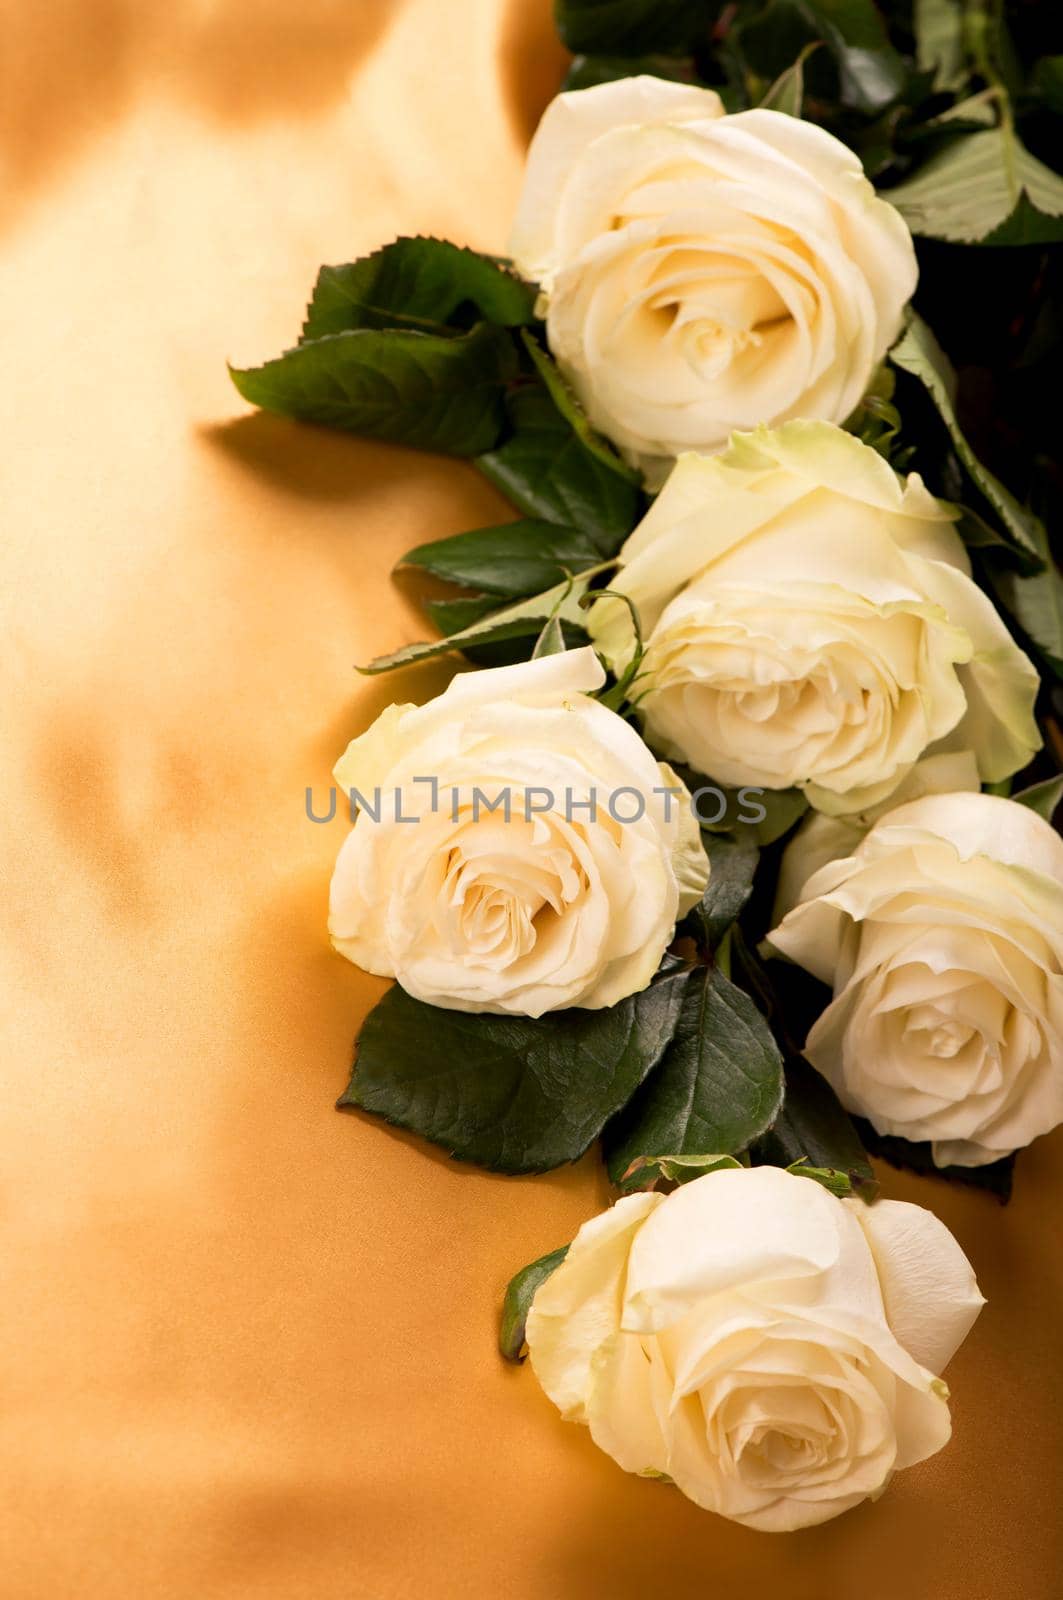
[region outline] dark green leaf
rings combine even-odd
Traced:
[[[697,780],[708,784],[724,797],[725,808],[719,820],[712,820],[720,805],[711,792],[697,802],[697,813],[707,832],[729,831],[737,826],[751,831],[759,847],[766,847],[785,835],[808,809],[808,801],[799,789],[777,791],[748,786],[735,790],[712,784],[710,780]]]
[[[709,32],[704,0],[555,0],[555,23],[563,43],[571,52],[623,56],[638,56],[656,52],[673,53],[685,51],[700,34]]]
[[[755,805],[766,814],[754,825],[758,844],[765,847],[783,837],[809,808],[809,804],[803,792],[797,789],[775,791],[765,790],[758,795],[753,788],[738,791],[739,799],[744,795],[748,797],[747,805]]]
[[[1018,803],[1027,806],[1050,823],[1063,800],[1063,774],[1059,774],[1043,781],[1012,794],[1011,798]]]
[[[598,1135],[606,1121],[623,1107],[664,1052],[676,1024],[686,975],[681,972],[660,976],[648,988],[604,1010],[571,1009],[533,1018],[445,1010],[422,1004],[394,985],[367,1018],[360,1036],[353,1076],[339,1107],[365,1109],[444,1147],[455,1158],[498,1171],[521,1173],[545,1171],[579,1158]]]
[[[1012,245],[1063,241],[1063,179],[1032,155],[1020,141],[1009,119],[994,128],[967,134],[939,151],[911,178],[886,192],[888,200],[900,211],[914,234],[968,244]]]
[[[638,519],[643,501],[635,484],[619,474],[583,445],[569,422],[562,416],[544,385],[536,384],[515,390],[507,399],[507,414],[513,433],[492,451],[479,457],[476,463],[487,478],[527,516],[578,528],[599,545],[604,554],[615,554]]]
[[[1041,572],[1045,567],[1045,560],[1024,546],[1020,546],[1010,537],[989,522],[970,506],[960,505],[960,516],[955,525],[958,534],[968,549],[989,552],[1009,568],[1028,576]]]
[[[229,371],[239,392],[254,405],[304,421],[317,422],[375,438],[457,455],[476,455],[492,447],[501,429],[503,387],[516,376],[517,358],[510,335],[482,322],[465,334],[442,336],[410,331],[361,329],[327,336],[298,346],[258,368]]]
[[[914,0],[914,24],[918,67],[933,74],[933,88],[938,91],[959,91],[968,79],[964,42],[963,0]]]
[[[800,1057],[787,1059],[785,1070],[785,1096],[781,1112],[769,1131],[759,1140],[751,1152],[755,1163],[790,1167],[804,1159],[812,1168],[840,1174],[852,1188],[867,1200],[873,1200],[878,1190],[877,1180],[852,1121],[824,1077]]]
[[[468,643],[459,642],[450,648],[460,650],[467,659],[480,666],[487,667],[501,666],[528,659],[531,653],[536,627],[544,626],[541,621],[529,620],[525,631],[507,633],[493,642],[489,638],[478,645],[475,641],[476,630],[473,625],[497,611],[498,596],[484,595],[447,599],[424,599],[420,602],[429,617],[442,632],[449,635],[472,629]],[[566,649],[578,648],[590,642],[585,630],[569,619],[560,623]]]
[[[507,327],[532,323],[537,290],[491,259],[440,239],[404,237],[351,264],[321,267],[306,319],[301,342],[360,328],[407,328],[438,333],[464,313],[466,322],[481,320]]]
[[[996,91],[989,89],[980,91],[952,105],[945,111],[922,120],[908,122],[903,129],[903,141],[907,147],[929,146],[942,147],[945,141],[954,140],[961,134],[978,132],[985,128],[995,128],[997,124],[999,97]]]
[[[865,113],[874,114],[893,102],[903,93],[907,79],[907,69],[903,59],[890,43],[881,15],[872,0],[798,0],[799,8],[830,50],[838,66],[842,103]]]
[[[577,578],[568,580],[545,592],[491,613],[452,632],[440,640],[418,642],[377,658],[358,670],[367,675],[374,675],[475,645],[495,644],[512,639],[538,636],[547,620],[556,616],[560,622],[580,625],[583,618],[579,600],[598,569],[590,569]],[[479,598],[447,603],[451,605],[480,605]]]
[[[909,115],[906,108],[900,104],[889,108],[873,121],[853,133],[850,140],[851,146],[860,159],[867,177],[874,181],[896,161],[896,143]]]
[[[731,1154],[744,1150],[770,1126],[777,1116],[783,1093],[782,1058],[765,1020],[748,995],[731,983],[716,967],[702,967],[686,976],[682,1007],[674,1035],[659,1066],[623,1113],[608,1126],[605,1141],[608,1169],[613,1182],[623,1186],[624,1175],[639,1156]]]
[[[958,1166],[938,1167],[934,1164],[931,1144],[927,1142],[912,1142],[898,1137],[878,1135],[868,1121],[857,1119],[856,1125],[864,1145],[871,1154],[897,1168],[987,1190],[1005,1205],[1011,1197],[1015,1158],[1014,1154],[983,1166]]]
[[[498,597],[493,595],[443,599],[426,599],[420,603],[431,619],[443,634],[449,635],[466,630],[498,609]]]
[[[732,834],[715,833],[705,830],[702,837],[710,865],[710,878],[701,902],[688,915],[687,921],[692,925],[700,942],[708,949],[714,948],[739,915],[750,896],[759,855],[755,832],[748,825]]]
[[[808,809],[808,803],[800,789],[773,791],[750,785],[735,789],[715,783],[712,779],[678,763],[672,763],[691,795],[697,820],[703,829],[713,833],[728,833],[749,829],[759,847],[765,847],[782,837]]]
[[[821,40],[833,61],[837,79],[837,94],[844,107],[871,117],[898,99],[906,87],[908,75],[904,60],[891,45],[882,18],[872,0],[775,0],[761,9],[748,8],[753,14],[747,18],[745,8],[740,8],[734,25],[740,47],[752,69],[774,78],[791,65],[804,45]],[[821,76],[813,65],[810,77]]]
[[[506,1360],[518,1362],[524,1358],[527,1317],[536,1292],[566,1257],[569,1247],[565,1245],[539,1258],[522,1269],[512,1278],[505,1292],[499,1334],[499,1350]]]
[[[1013,99],[1022,91],[1023,73],[1005,17],[1005,11],[1017,9],[1003,0],[964,0],[964,42],[974,70],[978,76],[1004,96]]]
[[[1034,94],[1051,110],[1058,114],[1063,114],[1063,54],[1042,57],[1037,63],[1031,78],[1031,87]]]
[[[475,530],[414,548],[403,557],[400,566],[415,566],[449,582],[487,594],[516,598],[541,592],[561,582],[567,573],[576,573],[601,562],[605,553],[589,535],[551,522],[524,521]]]
[[[571,65],[562,86],[566,92],[584,89],[634,76],[655,76],[671,81],[694,82],[696,75],[693,64],[689,58],[663,55],[649,55],[638,57],[591,55],[577,55]]]
[[[957,454],[972,481],[1000,518],[1012,541],[1042,562],[1047,548],[1044,530],[1037,517],[1021,505],[1010,492],[976,457],[960,428],[954,407],[955,375],[949,361],[926,323],[914,313],[905,332],[888,355],[894,365],[916,377],[928,391],[950,435]]]
[[[576,396],[551,357],[527,329],[522,329],[519,336],[539,376],[560,414],[568,423],[586,450],[617,476],[633,485],[641,484],[641,474],[623,461],[608,441],[591,426]]]
[[[1012,571],[989,568],[990,581],[1001,605],[1015,620],[1042,661],[1057,677],[1063,678],[1063,577],[1055,566],[1051,565],[1046,570],[1029,578]]]

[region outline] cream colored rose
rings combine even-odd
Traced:
[[[458,675],[442,695],[425,706],[393,705],[348,749],[335,770],[338,783],[368,801],[340,852],[331,887],[330,932],[337,951],[372,973],[395,977],[410,994],[434,1005],[469,1011],[510,1012],[534,1016],[563,1006],[606,1007],[649,984],[680,917],[701,897],[709,869],[685,791],[670,768],[659,766],[630,725],[585,693],[601,686],[605,675],[592,649],[586,648],[500,669]]]
[[[861,400],[874,368],[896,337],[918,274],[908,227],[893,206],[876,197],[857,157],[836,138],[810,123],[766,109],[727,115],[714,91],[639,76],[557,97],[548,107],[533,141],[509,250],[520,270],[543,286],[549,347],[593,420],[658,486],[672,458],[686,450],[719,450],[733,429],[800,416],[842,422]]]
[[[804,885],[817,870],[831,862],[853,854],[876,821],[896,806],[934,793],[981,792],[981,783],[976,759],[970,750],[925,757],[917,764],[887,800],[863,811],[837,817],[814,811],[807,812],[784,850],[779,870],[772,918],[777,924],[800,901]]]
[[[824,1521],[883,1491],[893,1472],[935,1454],[951,1435],[946,1387],[937,1376],[958,1347],[984,1304],[968,1261],[948,1230],[931,1213],[909,1203],[840,1201],[811,1179],[765,1167],[716,1171],[671,1193],[632,1195],[582,1227],[563,1262],[537,1291],[528,1317],[527,1338],[535,1376],[566,1419],[587,1424],[596,1443],[629,1472],[668,1477],[697,1504],[758,1529],[781,1532]]]
[[[1022,804],[986,794],[959,793],[926,797],[887,812],[850,856],[822,867],[804,884],[801,902],[768,937],[777,949],[833,986],[834,998],[809,1034],[804,1052],[851,1110],[867,1117],[879,1132],[932,1143],[937,1164],[982,1165],[1025,1145],[1063,1120],[1063,842],[1048,823]]]
[[[720,782],[777,789],[798,785],[817,809],[841,814],[886,800],[930,747],[974,750],[984,780],[995,781],[1021,768],[1041,742],[1032,711],[1039,677],[975,582],[949,508],[929,494],[917,474],[902,481],[876,452],[831,423],[797,422],[734,436],[727,452],[716,457],[682,456],[658,499],[621,549],[621,569],[609,585],[635,602],[648,646],[633,695],[650,744]],[[592,608],[589,626],[596,643],[616,670],[632,657],[634,634],[627,605],[607,598]]]

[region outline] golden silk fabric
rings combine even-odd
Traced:
[[[254,363],[292,342],[318,262],[347,260],[401,233],[434,233],[494,251],[504,246],[527,138],[563,67],[545,0],[5,0],[0,7],[0,274],[4,355],[2,454],[5,822],[0,983],[7,1036],[1,1120],[3,1285],[0,1307],[0,1587],[6,1600],[487,1600],[632,1600],[724,1594],[1047,1600],[1055,1591],[1063,1394],[1059,1358],[1063,1138],[1044,1140],[1022,1159],[1014,1205],[886,1172],[886,1192],[932,1205],[970,1254],[990,1303],[952,1369],[955,1439],[948,1451],[899,1477],[884,1500],[808,1533],[773,1539],[707,1516],[667,1487],[626,1477],[493,1350],[498,1298],[513,1269],[568,1238],[609,1196],[594,1161],[537,1179],[508,1181],[458,1167],[414,1140],[334,1111],[359,1019],[384,987],[331,955],[324,935],[327,879],[345,824],[307,821],[305,787],[323,804],[332,760],[388,699],[429,695],[445,669],[358,680],[352,664],[418,636],[424,626],[388,570],[408,546],[510,514],[473,468],[248,413],[227,381],[224,358]]]

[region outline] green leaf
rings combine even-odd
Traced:
[[[413,566],[449,582],[487,594],[516,598],[535,594],[558,584],[567,575],[601,563],[606,554],[588,534],[550,522],[524,521],[479,529],[416,547],[401,558],[400,567]]]
[[[488,616],[498,608],[498,597],[493,595],[443,599],[426,599],[421,602],[423,608],[442,633],[449,635],[463,631]]]
[[[909,77],[905,62],[893,47],[873,0],[814,0],[801,8],[815,24],[837,63],[843,104],[873,115],[902,95]]]
[[[260,407],[304,421],[321,423],[370,437],[456,455],[476,455],[492,447],[501,429],[503,389],[517,374],[517,358],[510,335],[482,322],[467,333],[443,336],[405,330],[359,329],[327,336],[299,345],[256,369],[229,369],[235,386],[246,399]]]
[[[640,56],[577,55],[571,65],[561,88],[567,92],[588,88],[634,76],[653,76],[671,81],[694,82],[696,78],[693,62],[689,58],[657,54]]]
[[[901,96],[907,83],[907,69],[903,59],[890,43],[884,22],[873,0],[798,0],[798,9],[824,41],[837,63],[843,104],[870,115],[882,110]]]
[[[750,830],[758,846],[764,847],[780,839],[809,808],[807,799],[798,788],[775,791],[747,785],[737,789],[724,786],[680,763],[672,762],[673,766],[696,802],[695,815],[704,833],[727,833]]]
[[[704,832],[729,831],[737,826],[751,831],[758,846],[766,847],[784,836],[810,807],[803,793],[797,789],[775,791],[749,786],[735,790],[712,784],[712,780],[696,779],[698,785],[703,782],[717,789],[725,797],[726,809],[719,821],[705,822],[704,818],[713,815],[712,797],[698,803]]]
[[[438,333],[462,313],[471,312],[465,322],[480,321],[513,327],[532,323],[537,289],[487,257],[442,240],[418,237],[400,239],[349,265],[321,267],[308,311],[301,342],[354,329],[403,327]]]
[[[676,1155],[642,1156],[636,1159],[622,1176],[621,1181],[627,1192],[651,1189],[660,1181],[674,1182],[679,1185],[692,1181],[711,1172],[724,1169],[741,1169],[745,1163],[729,1155],[699,1154],[695,1155]]]
[[[1006,1204],[1011,1196],[1015,1158],[1013,1154],[987,1165],[971,1167],[959,1166],[938,1167],[934,1164],[931,1144],[927,1142],[913,1142],[897,1137],[877,1134],[869,1122],[858,1118],[857,1127],[862,1141],[871,1154],[897,1168],[985,1190],[994,1195],[1002,1204]]]
[[[512,391],[505,406],[513,434],[491,451],[479,457],[476,464],[484,474],[525,516],[579,528],[609,555],[616,552],[639,518],[643,501],[636,485],[583,445],[570,422],[559,411],[544,384],[538,383]]]
[[[783,1093],[782,1058],[766,1022],[748,995],[731,983],[716,967],[698,968],[685,978],[685,991],[674,1035],[658,1067],[624,1112],[610,1124],[605,1137],[608,1171],[614,1183],[624,1186],[624,1175],[638,1157],[705,1153],[733,1154],[745,1149],[771,1126],[778,1113]]]
[[[880,14],[872,0],[772,0],[767,6],[740,8],[728,34],[733,34],[741,56],[757,75],[778,76],[788,69],[805,44],[822,40],[833,61],[835,72],[824,74],[819,63],[814,63],[811,74],[817,99],[825,92],[839,98],[844,108],[873,117],[900,98],[907,84],[908,74],[904,60],[892,46]],[[827,86],[834,75],[837,86]]]
[[[1032,577],[1025,577],[1018,573],[990,568],[989,576],[997,598],[1004,609],[1013,617],[1044,664],[1058,677],[1063,679],[1063,577],[1054,565],[1049,565],[1046,570]]]
[[[641,484],[641,474],[623,461],[608,441],[591,426],[577,398],[551,357],[527,329],[520,329],[520,337],[537,373],[562,417],[566,420],[586,450],[618,476],[633,485]]]
[[[709,24],[703,0],[555,0],[555,23],[562,41],[572,53],[608,54],[615,56],[638,56],[650,53],[682,53],[701,34],[708,35]]]
[[[937,153],[911,178],[886,192],[886,198],[900,211],[914,234],[956,242],[1002,246],[1063,241],[1063,179],[1032,155],[1021,142],[1007,118],[998,127],[967,134]]]
[[[1012,794],[1011,798],[1018,803],[1027,806],[1048,822],[1052,822],[1055,813],[1063,800],[1063,774],[1059,774]]]
[[[575,1160],[585,1152],[607,1121],[621,1109],[661,1057],[676,1026],[686,974],[681,971],[661,975],[646,989],[604,1010],[569,1009],[534,1018],[438,1009],[411,998],[396,984],[367,1017],[359,1039],[353,1076],[338,1106],[369,1111],[446,1149],[456,1159],[506,1173],[542,1172]]]
[[[800,789],[789,789],[779,791],[765,790],[756,798],[756,802],[766,815],[754,825],[758,844],[764,848],[782,838],[809,809],[809,802]],[[743,794],[753,795],[753,789],[738,790],[739,797]]]
[[[751,1152],[755,1163],[791,1167],[806,1161],[812,1171],[833,1174],[867,1200],[874,1200],[879,1186],[855,1127],[826,1079],[800,1057],[788,1058],[785,1069],[785,1096],[781,1112],[769,1131],[758,1141]]]
[[[715,833],[705,830],[702,837],[710,865],[709,881],[701,901],[688,915],[687,921],[692,924],[701,943],[708,949],[714,948],[739,915],[750,897],[759,854],[755,833],[748,825],[732,834]]]
[[[418,642],[377,658],[357,670],[366,675],[375,675],[467,647],[538,635],[546,621],[555,616],[562,622],[582,623],[579,601],[590,581],[603,568],[591,568],[575,580],[567,580],[542,594],[525,599],[450,633],[441,640]],[[453,605],[471,602],[449,602]]]
[[[468,642],[455,644],[451,648],[460,651],[467,660],[480,667],[503,666],[530,659],[534,653],[536,623],[529,623],[528,630],[477,643],[474,631]],[[452,601],[440,600],[425,600],[421,603],[431,619],[445,632],[454,633],[486,616],[497,608],[497,596],[482,596]],[[574,649],[589,644],[589,637],[579,625],[566,620],[559,624],[565,649]],[[542,632],[551,627],[556,619],[548,619],[542,625]]]
[[[996,128],[998,119],[999,92],[990,87],[953,104],[946,110],[932,117],[907,125],[904,131],[904,142],[910,146],[955,137],[961,133],[977,132],[984,128]]]
[[[928,391],[950,435],[958,457],[976,487],[994,509],[1014,543],[1043,562],[1047,546],[1044,529],[1036,516],[1021,505],[1004,485],[975,456],[960,428],[954,407],[955,376],[950,363],[927,324],[914,312],[902,337],[889,353],[889,359],[896,367],[915,376]]]
[[[1037,63],[1031,78],[1031,89],[1047,108],[1058,114],[1063,114],[1063,54],[1042,57]]]
[[[517,1362],[524,1360],[527,1317],[536,1292],[567,1256],[569,1246],[565,1245],[539,1258],[522,1269],[511,1279],[504,1296],[499,1335],[499,1350],[506,1360]]]
[[[964,0],[964,41],[974,72],[1010,102],[1022,91],[1024,75],[1005,18],[1006,9],[1015,9],[1003,0]]]
[[[991,524],[969,505],[959,505],[960,516],[954,527],[968,549],[987,552],[1006,563],[1008,567],[1028,575],[1043,572],[1046,560],[1024,546],[1020,546],[998,527]]]
[[[964,38],[963,0],[914,0],[914,24],[917,64],[921,70],[933,73],[933,87],[935,91],[959,91],[968,79]]]

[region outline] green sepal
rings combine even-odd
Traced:
[[[637,1157],[621,1177],[620,1182],[626,1193],[651,1190],[661,1181],[682,1185],[713,1172],[724,1169],[740,1169],[749,1163],[730,1155],[702,1154],[647,1156]]]
[[[868,1201],[875,1199],[879,1185],[857,1130],[826,1079],[801,1057],[788,1057],[785,1068],[785,1096],[780,1114],[771,1127],[757,1142],[751,1153],[756,1165],[774,1165],[794,1169],[805,1164],[810,1172],[836,1174],[838,1183],[845,1182],[847,1192],[855,1192]]]

